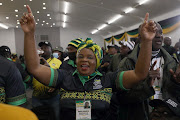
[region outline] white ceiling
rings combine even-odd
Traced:
[[[84,32],[90,33],[94,30],[99,28],[102,24],[106,24],[110,19],[119,14],[123,15],[121,18],[94,34],[103,36],[107,36],[111,34],[116,33],[119,31],[125,30],[130,27],[141,23],[146,12],[150,12],[150,18],[156,18],[165,14],[169,12],[178,11],[180,4],[180,0],[150,0],[146,3],[142,5],[138,5],[139,0],[67,0],[69,3],[67,14],[66,28],[63,29],[76,29],[80,30]],[[21,26],[16,22],[22,16],[23,12],[26,12],[26,8],[23,6],[27,4],[30,5],[37,23],[37,27],[51,27],[49,26],[58,27],[62,27],[64,11],[64,6],[65,0],[31,0],[33,1],[25,0],[0,0],[1,5],[0,8],[0,22],[10,27]],[[129,7],[135,7],[135,10],[129,13],[125,14],[124,10]],[[180,14],[180,10],[179,13],[172,13],[175,15]],[[44,5],[45,8],[46,6],[46,10],[42,9]],[[15,12],[15,9],[18,9],[18,12]],[[50,13],[50,17],[46,15]],[[38,15],[37,11],[41,12]],[[18,17],[14,16],[18,14]],[[7,16],[10,19],[6,19]],[[169,15],[170,17],[174,15]],[[45,5],[42,4],[45,3]],[[39,21],[36,20],[39,19]],[[52,24],[55,23],[55,25]]]

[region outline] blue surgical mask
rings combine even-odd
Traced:
[[[58,58],[59,57],[58,53],[53,53],[53,57]]]

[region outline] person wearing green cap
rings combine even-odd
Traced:
[[[59,59],[62,63],[64,59],[63,56],[63,48],[61,47],[55,47],[52,52],[53,52],[53,56],[58,59]]]
[[[27,67],[30,73],[34,75],[39,81],[45,85],[56,88],[62,88],[65,90],[63,95],[61,96],[60,101],[61,107],[63,111],[62,120],[73,120],[77,119],[81,120],[85,119],[98,120],[105,120],[108,114],[109,110],[109,106],[111,98],[112,93],[112,89],[118,89],[126,91],[142,80],[145,79],[148,74],[150,60],[151,56],[152,48],[152,39],[154,38],[157,28],[153,21],[148,21],[149,14],[146,15],[141,31],[142,38],[140,43],[142,44],[136,66],[134,70],[124,71],[119,71],[107,74],[103,74],[97,71],[98,67],[101,65],[102,59],[103,54],[101,48],[91,40],[87,40],[79,45],[78,49],[77,54],[76,62],[77,68],[73,73],[67,71],[61,70],[56,70],[40,64],[36,50],[35,43],[34,35],[35,31],[35,21],[31,9],[27,4],[28,13],[25,13],[22,17],[20,21],[22,30],[24,31],[24,38],[25,58],[27,63]],[[89,102],[91,108],[84,109],[85,102]]]

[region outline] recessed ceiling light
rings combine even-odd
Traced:
[[[39,13],[39,11],[36,12]]]
[[[45,23],[48,25],[50,23]]]
[[[39,19],[36,20],[39,21]]]
[[[46,3],[43,3],[44,6]]]
[[[28,0],[31,1],[33,0]]]
[[[52,26],[53,25],[49,26],[52,27]]]
[[[16,12],[18,12],[17,8],[15,11]]]
[[[9,19],[9,17],[6,17],[6,19]]]
[[[26,5],[23,6],[26,7]]]
[[[12,1],[14,0],[10,0]]]
[[[18,28],[18,26],[15,27]]]
[[[43,23],[42,26],[44,25]]]
[[[18,24],[20,24],[19,20],[17,23]]]
[[[38,24],[37,22],[36,24]]]
[[[45,21],[42,22],[45,23]]]
[[[19,20],[16,21],[19,22]]]
[[[43,7],[43,9],[46,9],[46,7]]]
[[[0,3],[1,6],[3,4],[1,3]]]
[[[50,16],[50,14],[47,14],[47,16]]]
[[[51,19],[51,18],[52,17],[48,18]]]
[[[18,15],[15,16],[18,17]]]
[[[55,23],[52,24],[55,25]]]

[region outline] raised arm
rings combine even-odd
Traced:
[[[51,71],[49,67],[44,66],[40,64],[39,56],[38,56],[36,47],[35,42],[34,36],[35,30],[35,21],[30,7],[27,4],[27,9],[28,13],[24,13],[20,21],[21,27],[24,32],[24,53],[27,66],[28,71],[38,80],[42,83],[46,85],[49,85],[50,80],[51,76]]]
[[[128,89],[132,87],[133,85],[146,78],[147,77],[150,65],[150,61],[152,52],[152,40],[155,36],[156,31],[157,29],[156,24],[152,21],[148,21],[149,15],[147,12],[144,21],[144,22],[141,26],[140,35],[141,33],[141,46],[137,62],[135,68],[135,70],[125,71],[127,72],[122,72],[120,73],[116,83],[117,87]]]

